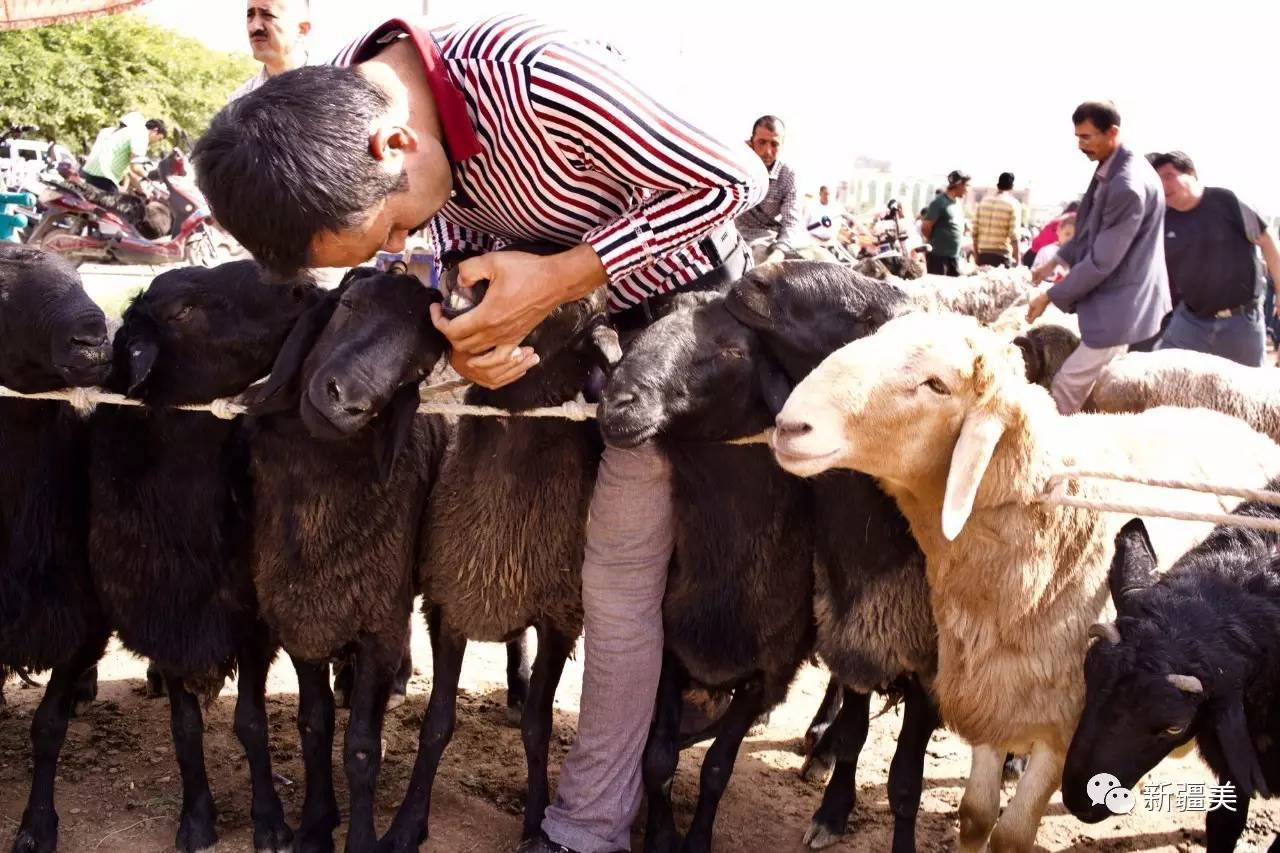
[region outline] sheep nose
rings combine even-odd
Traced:
[[[790,439],[803,437],[813,431],[813,427],[807,422],[778,417],[775,426],[775,431],[779,437]]]
[[[610,402],[614,408],[624,408],[635,402],[637,398],[635,394],[630,392],[621,392],[610,395]]]
[[[350,399],[349,395],[345,392],[337,378],[331,377],[326,384],[326,391],[332,403],[346,414],[356,416],[366,414],[370,408],[368,404]]]

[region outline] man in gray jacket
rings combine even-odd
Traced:
[[[1066,277],[1032,299],[1028,312],[1028,323],[1041,315],[1050,303],[1078,315],[1082,343],[1064,363],[1050,390],[1062,414],[1079,412],[1104,367],[1130,345],[1154,337],[1172,306],[1164,257],[1163,229],[1165,205],[1160,179],[1144,158],[1134,156],[1119,140],[1120,116],[1111,102],[1085,102],[1072,115],[1080,150],[1091,160],[1099,163],[1078,211],[1076,236],[1059,250],[1058,259],[1070,267]],[[1033,276],[1037,284],[1044,280],[1044,270]]]

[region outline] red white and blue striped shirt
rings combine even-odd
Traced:
[[[367,60],[392,40],[410,37],[419,49],[441,119],[456,192],[430,224],[438,251],[491,251],[512,240],[542,240],[571,245],[585,242],[594,248],[609,275],[612,309],[620,310],[696,279],[715,266],[697,241],[715,231],[722,241],[735,216],[759,202],[769,185],[762,163],[746,145],[725,146],[635,88],[614,69],[605,50],[527,17],[506,15],[433,36],[426,29],[401,19],[391,20],[348,45],[334,62],[346,66]]]

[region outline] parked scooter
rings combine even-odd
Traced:
[[[76,264],[85,262],[159,265],[177,263],[211,266],[218,262],[218,250],[211,227],[212,220],[202,198],[186,189],[186,183],[172,180],[186,174],[186,156],[176,146],[159,164],[156,172],[168,191],[167,202],[162,206],[158,201],[128,196],[109,197],[86,185],[77,186],[65,181],[55,185],[60,192],[44,200],[47,210],[27,242],[64,256]],[[148,231],[156,235],[148,240]],[[163,233],[168,222],[168,233]]]

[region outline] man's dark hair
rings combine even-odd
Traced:
[[[785,126],[782,120],[776,116],[772,115],[765,115],[758,118],[753,124],[751,134],[754,136],[755,131],[763,126],[768,130],[777,133],[785,133]]]
[[[1015,181],[1015,177],[1013,173],[1007,172],[999,174],[997,185],[997,189],[1001,191],[1008,191],[1013,189]]]
[[[251,252],[257,261],[275,272],[288,275],[307,265],[310,243],[321,232],[339,232],[364,222],[370,209],[392,193],[408,189],[405,174],[389,174],[370,153],[368,128],[390,108],[389,96],[355,69],[310,65],[271,78],[258,89],[221,109],[193,151],[199,184],[217,221]]]
[[[1100,131],[1105,132],[1121,124],[1120,114],[1114,104],[1109,101],[1088,101],[1079,105],[1072,115],[1072,121],[1074,125],[1079,125],[1088,120]]]
[[[164,121],[160,119],[150,119],[145,122],[145,128],[148,130],[154,130],[158,132],[161,137],[168,137],[168,132],[167,127]]]
[[[1172,165],[1176,171],[1182,174],[1196,176],[1197,172],[1193,161],[1185,152],[1178,150],[1167,152],[1154,152],[1146,156],[1153,169],[1157,170],[1166,165]]]

